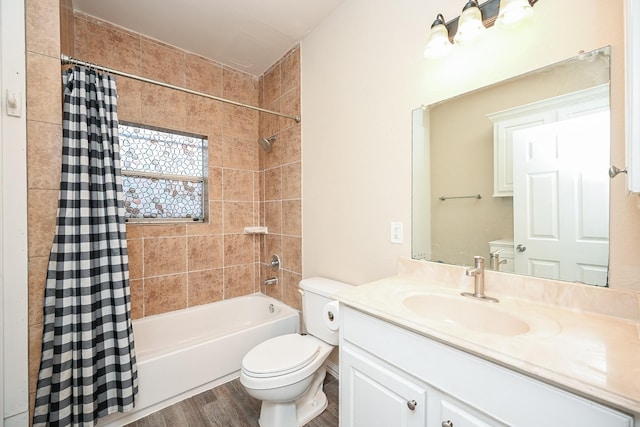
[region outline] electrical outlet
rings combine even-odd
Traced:
[[[391,243],[403,244],[403,223],[401,222],[391,222]]]

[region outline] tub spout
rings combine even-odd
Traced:
[[[277,277],[274,277],[267,279],[264,281],[264,283],[265,286],[272,285],[277,285],[278,283],[278,279]]]

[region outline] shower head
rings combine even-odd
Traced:
[[[261,137],[258,139],[258,143],[262,149],[266,152],[270,152],[272,148],[272,142],[273,142],[277,139],[275,135],[271,135],[273,136],[267,137],[269,138]]]

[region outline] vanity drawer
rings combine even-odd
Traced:
[[[570,426],[593,427],[633,427],[632,417],[491,362],[479,357],[410,331],[343,305],[341,311],[341,339],[357,346],[444,393],[507,425],[522,427],[563,427]]]

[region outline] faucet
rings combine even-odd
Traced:
[[[461,295],[478,299],[482,301],[493,302],[499,302],[499,300],[495,298],[489,297],[484,294],[484,257],[480,256],[474,256],[474,268],[468,268],[465,273],[468,276],[474,277],[474,289],[473,293],[467,292],[462,292]]]
[[[500,256],[502,249],[498,249],[493,252],[490,253],[490,268],[491,270],[500,271],[500,266],[501,264],[505,264],[507,263],[507,259],[501,259]]]

